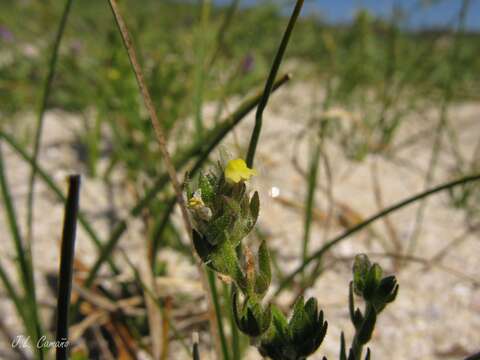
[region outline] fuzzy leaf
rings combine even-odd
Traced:
[[[238,295],[235,288],[232,293],[232,303],[234,319],[239,329],[244,333],[251,337],[258,337],[267,331],[270,326],[271,320],[271,312],[270,307],[264,310],[260,302],[254,298],[249,297],[245,299],[241,309],[239,309],[238,302]]]
[[[357,322],[357,319],[355,315],[355,308],[353,290],[353,282],[351,281],[349,285],[349,312],[351,321],[354,325],[356,329],[359,325]]]
[[[224,241],[224,242],[214,247],[214,249],[208,257],[212,268],[216,271],[228,276],[232,278],[235,282],[242,290],[246,289],[246,281],[245,276],[239,264],[237,254],[235,250],[229,241]]]
[[[363,292],[364,290],[366,277],[371,266],[371,264],[368,258],[365,254],[360,254],[355,257],[353,268],[353,276],[354,292],[359,296],[363,296]]]
[[[263,297],[270,285],[271,281],[271,272],[270,257],[269,253],[268,248],[265,241],[263,241],[260,246],[258,252],[258,264],[259,270],[255,282],[255,292],[259,295]]]
[[[398,291],[398,285],[394,276],[389,276],[382,279],[374,297],[372,303],[375,307],[377,314],[381,312],[385,307],[389,303],[394,301],[397,295]]]
[[[295,303],[292,317],[289,322],[289,327],[292,339],[295,343],[302,340],[305,336],[307,331],[310,330],[312,322],[305,311],[304,297],[300,296]]]
[[[274,305],[271,305],[271,311],[272,317],[271,324],[266,333],[262,336],[259,348],[258,348],[261,355],[265,357],[269,357],[272,359],[283,359],[285,351],[285,347],[289,347],[290,339],[288,331],[288,324],[287,320],[281,311]]]
[[[250,212],[254,222],[255,224],[258,219],[260,203],[259,199],[259,195],[257,191],[256,190],[250,201]]]
[[[372,305],[368,305],[365,317],[365,319],[358,333],[358,339],[361,344],[365,344],[369,342],[373,333],[376,321],[376,312]]]
[[[241,213],[241,208],[239,202],[233,198],[232,197],[224,196],[223,198],[226,206],[225,210],[229,212],[237,218],[240,217]]]
[[[192,198],[194,193],[194,190],[193,192],[191,181],[189,177],[188,172],[185,176],[185,181],[184,179],[183,187],[185,190],[186,195],[188,200]]]
[[[231,197],[240,203],[242,199],[246,197],[245,195],[246,193],[246,184],[243,182],[242,182],[235,184],[233,187]]]
[[[211,184],[206,177],[202,174],[200,174],[199,179],[199,186],[201,190],[202,198],[202,199],[205,203],[209,205],[212,204],[215,196],[214,189]]]
[[[322,312],[318,313],[318,304],[316,299],[312,297],[305,304],[304,310],[309,319],[315,319],[315,321],[320,321],[316,318],[320,315],[322,316],[322,320],[319,322],[323,322],[323,314]]]
[[[375,263],[370,268],[366,276],[364,285],[363,294],[364,299],[368,301],[372,299],[375,295],[377,289],[380,284],[383,271],[379,265]]]
[[[209,255],[213,250],[213,246],[211,246],[207,240],[199,233],[195,230],[193,230],[193,243],[196,251],[199,256],[204,263],[208,263],[209,259]]]
[[[221,243],[225,241],[226,237],[225,235],[228,229],[233,222],[233,217],[229,214],[225,214],[213,220],[209,223],[205,234],[208,241],[211,245],[216,245]]]

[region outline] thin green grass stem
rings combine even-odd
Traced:
[[[42,179],[47,187],[55,194],[59,201],[64,202],[66,201],[66,197],[60,188],[53,179],[39,164],[34,162],[33,159],[25,150],[14,138],[0,130],[0,138],[4,140],[10,147],[13,150],[26,162],[32,167],[36,168],[37,175]],[[81,211],[78,216],[80,224],[99,250],[101,250],[103,246],[101,241],[98,235],[90,223]],[[112,259],[108,259],[111,268],[114,273],[118,275],[119,271],[114,264]]]
[[[263,113],[267,105],[278,71],[286,50],[289,40],[297,19],[301,11],[304,1],[305,0],[297,0],[295,7],[281,41],[280,45],[274,58],[270,72],[266,82],[262,97],[258,105],[255,120],[255,124],[250,141],[247,154],[246,161],[248,167],[253,167],[254,159],[258,142],[260,136],[263,120]]]
[[[36,296],[33,265],[31,253],[29,249],[25,244],[20,231],[18,220],[5,171],[2,145],[0,142],[0,188],[8,223],[16,254],[16,261],[18,276],[21,282],[23,289],[24,308],[22,312],[24,314],[25,326],[35,344],[37,343],[42,335],[42,328],[38,312],[38,306]],[[43,360],[45,349],[41,347],[35,347],[35,357]],[[14,294],[12,285],[7,281],[6,272],[1,276],[3,281],[10,288],[9,293]]]
[[[241,335],[235,322],[232,311],[232,307],[231,292],[230,288],[227,284],[223,284],[223,296],[225,304],[225,312],[228,314],[229,318],[231,333],[231,342],[232,356],[232,360],[241,360],[241,354],[240,339]]]
[[[386,208],[378,213],[351,228],[328,242],[312,254],[296,269],[281,282],[274,295],[277,296],[291,283],[298,274],[304,271],[311,262],[320,260],[324,254],[334,246],[366,227],[377,220],[382,218],[387,215],[403,208],[422,199],[432,195],[452,188],[456,186],[480,180],[480,174],[476,174],[467,176],[454,181],[442,184],[438,186],[417,194],[391,206]]]
[[[462,40],[465,30],[466,18],[470,4],[470,0],[463,0],[459,15],[458,29],[456,33],[454,45],[450,57],[450,70],[449,79],[445,84],[442,103],[439,116],[438,124],[435,131],[434,142],[432,147],[430,160],[425,178],[425,188],[429,187],[434,178],[439,158],[440,151],[442,147],[444,130],[448,127],[448,111],[454,95],[454,85],[458,76],[459,55],[461,51]],[[425,209],[427,205],[427,200],[422,200],[417,210],[414,229],[408,241],[407,245],[406,254],[410,255],[414,253],[419,239],[421,235],[423,221],[425,214]]]
[[[220,299],[217,288],[216,283],[216,276],[214,272],[207,267],[207,276],[210,290],[216,315],[217,325],[218,330],[219,334],[218,335],[220,340],[221,348],[224,360],[229,360],[230,358],[227,341],[225,335],[222,312],[220,303]]]
[[[54,41],[49,64],[48,73],[44,85],[41,102],[39,107],[33,147],[33,163],[37,164],[41,140],[45,113],[48,106],[48,102],[57,65],[60,46],[64,33],[73,0],[66,0],[65,6],[61,18]],[[37,167],[33,166],[30,174],[27,204],[27,238],[29,246],[33,235],[32,233],[33,223],[35,179],[37,174]]]

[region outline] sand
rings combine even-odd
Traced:
[[[390,273],[395,270],[401,287],[397,300],[381,314],[370,346],[375,359],[458,359],[480,349],[480,314],[479,231],[470,231],[466,237],[465,211],[451,207],[447,194],[443,193],[430,197],[426,205],[421,235],[414,253],[415,259],[401,263],[399,268],[395,269],[396,262],[387,256],[371,256]],[[306,194],[306,181],[301,172],[307,171],[312,133],[299,137],[307,129],[312,129],[310,107],[312,90],[319,85],[297,81],[275,94],[267,110],[255,165],[260,174],[250,185],[260,191],[261,209],[258,227],[267,237],[269,247],[278,254],[282,273],[288,273],[300,264],[303,233],[303,205]],[[328,185],[325,166],[320,166],[315,202],[317,217],[313,224],[309,252],[316,250],[329,238],[344,231],[349,218],[340,223],[336,219],[346,215],[345,205],[357,219],[364,219],[380,210],[373,189],[372,166],[376,165],[383,206],[387,206],[423,190],[438,116],[437,110],[426,111],[426,118],[410,116],[393,142],[398,144],[422,130],[428,131],[411,146],[395,152],[395,160],[379,155],[369,155],[364,162],[353,162],[347,159],[336,141],[327,137],[324,150],[328,157],[334,185],[331,189],[336,204],[333,208],[334,219],[326,235],[324,217],[330,209],[327,193],[321,190]],[[325,259],[326,268],[305,295],[316,296],[329,324],[327,337],[313,360],[325,355],[330,359],[338,358],[340,332],[344,330],[349,344],[353,335],[347,308],[348,284],[351,278],[352,257],[359,252],[381,254],[395,252],[391,234],[381,219],[373,224],[369,229],[347,239],[332,250]],[[36,187],[34,242],[33,250],[38,297],[44,306],[43,317],[48,320],[55,300],[45,283],[45,274],[58,270],[63,206],[40,179]],[[49,172],[61,188],[66,191],[65,175],[71,172],[85,173],[85,166],[72,144],[79,129],[79,117],[56,110],[47,113],[40,157],[40,165]],[[98,179],[83,177],[81,208],[104,240],[109,232],[109,215],[115,209],[117,216],[124,216],[134,200],[123,181],[123,172],[118,170],[110,187]],[[471,158],[480,135],[480,104],[464,103],[452,106],[449,115],[458,137],[459,150],[464,157]],[[5,143],[3,147],[7,166],[7,173],[16,207],[24,230],[29,168]],[[169,250],[160,253],[176,283],[184,283],[189,292],[198,285],[198,275],[195,267],[179,254]],[[140,220],[130,220],[128,231],[118,244],[139,267],[144,262],[142,226]],[[394,213],[389,218],[400,245],[404,248],[414,228],[417,204]],[[222,145],[234,156],[241,154],[248,141],[253,122],[252,113]],[[446,145],[441,152],[432,185],[453,179],[452,169],[456,161]],[[11,258],[13,253],[4,210],[0,208],[1,263],[13,274]],[[84,230],[80,227],[77,242],[77,256],[87,265],[95,260],[95,248]],[[12,306],[1,291],[2,320],[16,336],[22,332]],[[430,265],[426,261],[437,254],[439,250],[458,237],[462,239],[440,261]],[[178,344],[174,344],[171,359],[187,358]],[[291,304],[292,293],[283,293],[278,300],[279,305]],[[347,124],[363,114],[345,114],[343,118],[334,120]],[[261,359],[253,347],[247,359]],[[28,115],[22,118],[21,123],[34,122],[34,117]],[[127,266],[122,266],[126,277],[133,278]],[[206,116],[214,112],[214,106],[206,106]],[[201,342],[205,345],[209,340],[206,334],[201,334]],[[0,349],[8,350],[9,344],[2,340]],[[100,172],[106,165],[108,159],[101,159]],[[232,99],[227,108],[233,109],[237,100]],[[191,305],[199,311],[206,306]],[[204,358],[210,357],[203,346]],[[257,246],[254,239],[249,239],[253,247]],[[101,274],[108,274],[105,266]]]

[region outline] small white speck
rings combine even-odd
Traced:
[[[270,189],[269,194],[269,196],[273,198],[277,198],[280,194],[280,189],[278,187],[274,186]]]

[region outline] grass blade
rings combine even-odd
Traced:
[[[29,324],[28,326],[26,315],[24,309],[23,299],[19,295],[15,289],[11,280],[4,268],[0,262],[0,279],[8,296],[8,298],[12,300],[19,316],[22,320],[28,333]]]
[[[56,69],[60,45],[63,36],[73,0],[66,0],[66,3],[55,38],[51,55],[48,72],[44,85],[40,107],[38,113],[37,125],[34,138],[33,163],[36,164],[38,160],[38,156],[39,152],[44,120],[44,116],[48,105],[48,101]],[[32,237],[34,198],[35,179],[37,174],[37,169],[35,166],[31,168],[27,204],[27,239],[31,242]]]
[[[24,295],[24,314],[25,324],[31,337],[36,344],[40,338],[42,333],[40,321],[38,313],[38,308],[35,291],[33,267],[31,254],[29,250],[25,245],[21,235],[16,213],[10,191],[8,181],[6,177],[3,156],[2,144],[0,142],[0,186],[9,227],[15,249],[18,269],[19,278],[22,284]],[[36,347],[36,357],[43,360],[45,349]],[[7,278],[2,275],[4,282]]]
[[[220,304],[219,299],[219,295],[217,290],[216,281],[215,283],[216,278],[215,273],[211,270],[207,268],[207,275],[211,293],[212,295],[213,303],[216,315],[217,325],[223,357],[224,360],[229,360],[230,358],[227,341],[225,336],[224,329],[222,313]]]
[[[232,360],[241,360],[241,348],[240,343],[241,339],[241,335],[236,324],[232,311],[231,312],[232,306],[231,291],[229,290],[230,286],[226,284],[223,284],[223,297],[226,301],[225,307],[224,311],[228,313],[229,317],[231,333],[231,338]]]
[[[15,139],[0,129],[0,137],[22,158],[32,167],[35,167],[38,175],[44,182],[47,187],[56,195],[59,201],[64,202],[66,201],[66,197],[60,188],[53,179],[39,164],[34,162],[33,159],[25,150],[21,145],[17,143]],[[99,250],[103,248],[102,242],[97,234],[85,216],[85,215],[80,212],[78,216],[81,225]],[[114,273],[118,274],[119,272],[111,259],[108,259],[111,268]]]
[[[315,203],[315,191],[317,182],[319,163],[320,158],[321,148],[320,140],[316,139],[310,162],[310,167],[308,177],[308,184],[305,210],[304,229],[303,247],[302,252],[304,261],[308,255],[308,245],[310,237],[313,214],[313,210]]]
[[[199,31],[197,31],[195,40],[196,52],[196,58],[194,72],[194,98],[195,128],[199,137],[202,138],[204,129],[202,109],[203,111],[204,91],[206,76],[205,62],[208,42],[209,42],[209,34],[208,27],[210,15],[210,6],[211,8],[210,0],[201,0],[200,9],[200,18]]]
[[[275,80],[292,32],[304,2],[303,0],[297,0],[296,4],[276,54],[268,77],[265,86],[264,92],[257,109],[254,129],[251,138],[247,154],[247,164],[249,168],[253,167],[254,158],[260,134],[263,121],[263,113],[265,109],[272,91]]]
[[[194,249],[192,235],[192,227],[183,195],[182,188],[178,180],[176,169],[173,163],[167,148],[167,141],[163,127],[159,120],[149,91],[144,79],[143,72],[137,59],[137,55],[132,42],[128,28],[121,14],[116,0],[109,0],[109,3],[130,62],[131,66],[136,78],[139,90],[150,118],[151,123],[158,143],[160,148],[160,152],[169,178],[171,182],[176,196],[177,202],[180,208],[184,225],[190,240],[192,249]],[[218,333],[217,324],[218,319],[215,319],[215,313],[212,302],[212,294],[208,292],[208,287],[206,275],[200,261],[197,261],[198,271],[202,280],[202,285],[209,295],[207,299],[210,327],[215,335]],[[220,345],[216,336],[214,338],[218,357],[220,354]]]
[[[417,194],[393,205],[372,216],[364,221],[349,229],[342,234],[328,242],[304,260],[302,264],[289,275],[283,279],[275,293],[275,296],[278,296],[298,274],[302,272],[312,261],[320,259],[327,251],[335,245],[379,219],[419,200],[440,192],[450,189],[456,186],[471,182],[480,180],[480,174],[476,174],[464,177],[454,181],[446,183]]]

